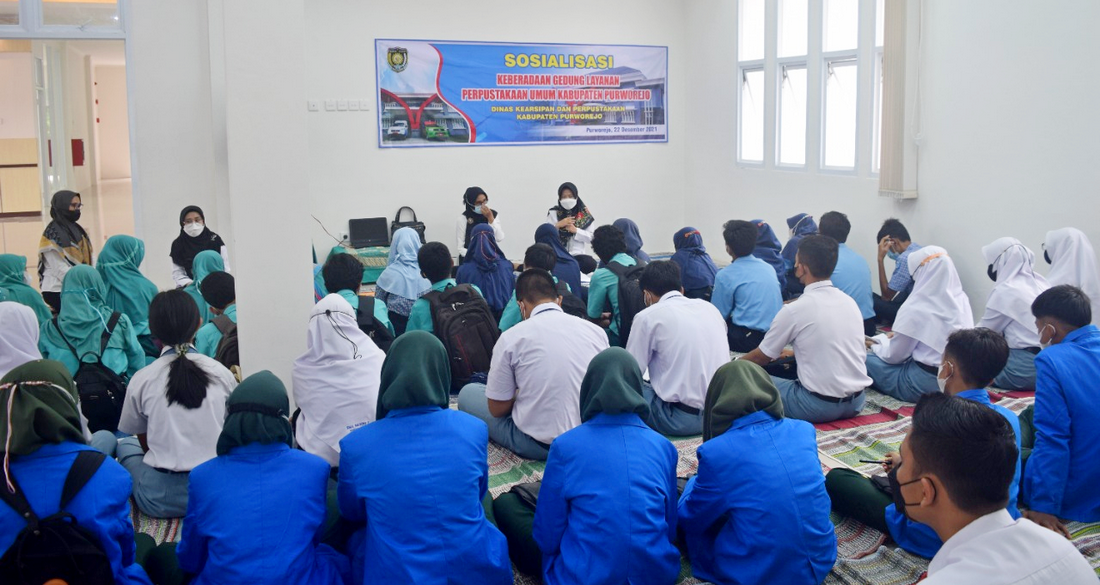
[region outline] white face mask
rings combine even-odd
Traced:
[[[1052,324],[1047,323],[1039,332],[1040,345],[1041,349],[1045,349],[1051,346],[1053,342],[1053,339],[1057,332]],[[1047,328],[1051,328],[1053,330],[1050,338],[1045,342],[1042,341],[1043,334]]]
[[[564,198],[559,201],[560,206],[567,211],[571,210],[576,206],[577,200],[573,198]]]
[[[945,378],[940,378],[937,373],[937,382],[940,392],[943,393],[946,391],[946,386],[948,381],[953,373]],[[946,362],[945,365],[946,367]]]
[[[192,237],[196,237],[202,233],[205,227],[203,223],[199,222],[193,222],[184,225],[183,230],[188,236]]]

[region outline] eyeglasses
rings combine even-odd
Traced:
[[[82,208],[83,206],[84,205],[80,203],[70,204],[70,208],[74,208],[78,210]]]

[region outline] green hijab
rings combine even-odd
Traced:
[[[158,289],[153,283],[143,276],[139,269],[145,254],[145,247],[142,241],[134,237],[126,235],[116,235],[108,239],[100,253],[96,266],[107,288],[106,301],[108,306],[126,315],[137,330],[138,334],[147,334],[149,306]]]
[[[65,274],[61,293],[63,300],[56,328],[51,322],[44,325],[41,330],[40,343],[47,343],[64,350],[69,350],[65,338],[76,350],[78,362],[87,354],[100,355],[101,337],[114,310],[106,304],[106,286],[96,269],[87,265],[79,265],[72,268]],[[129,338],[129,321],[124,316],[117,324],[108,344],[108,348],[122,349]],[[58,326],[64,334],[65,340],[58,331]]]
[[[375,420],[381,420],[391,411],[413,407],[434,406],[445,408],[449,407],[449,390],[451,382],[450,362],[443,344],[433,334],[423,331],[409,331],[397,338],[392,344],[383,364]]]
[[[205,250],[194,257],[192,267],[193,281],[183,289],[195,300],[204,323],[212,320],[213,316],[209,310],[209,305],[203,297],[200,291],[201,282],[210,274],[214,272],[224,271],[224,263],[219,251]]]
[[[24,277],[27,264],[26,257],[12,254],[0,254],[0,296],[5,300],[17,302],[31,308],[35,313],[40,325],[50,320],[53,315],[39,293],[25,282]]]
[[[643,417],[648,414],[649,408],[642,395],[642,374],[636,361],[631,354],[622,348],[612,347],[599,353],[589,364],[580,389],[580,408],[582,421],[587,421],[601,413],[612,414],[635,413]]]
[[[5,457],[31,454],[43,445],[60,443],[68,441],[85,444],[75,385],[66,367],[59,362],[51,360],[35,360],[19,366],[0,379],[0,435],[6,443],[0,449],[5,451]]]
[[[283,443],[292,446],[292,432],[289,420],[289,402],[285,386],[281,380],[270,371],[264,370],[247,377],[234,389],[227,401],[227,415],[216,446],[217,456],[227,455],[233,448],[254,443],[266,444]]]
[[[709,384],[704,408],[703,437],[704,441],[720,436],[728,430],[736,420],[759,411],[764,411],[776,419],[782,419],[784,415],[782,403],[777,389],[770,376],[760,366],[745,360],[735,360],[719,368]]]

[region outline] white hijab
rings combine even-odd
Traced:
[[[295,361],[293,369],[293,389],[295,402],[302,409],[296,424],[296,440],[304,450],[322,457],[335,467],[339,464],[339,441],[352,431],[375,420],[381,369],[385,355],[366,334],[358,329],[354,308],[338,294],[329,294],[314,306],[308,330],[308,350]]]
[[[914,280],[914,289],[899,310],[893,326],[894,331],[915,339],[940,353],[944,351],[948,336],[956,330],[974,327],[973,315],[968,298],[963,289],[956,268],[944,249],[937,246],[926,246],[908,256],[908,268]]]
[[[1046,233],[1044,248],[1051,261],[1051,265],[1047,278],[1051,286],[1066,284],[1078,287],[1089,297],[1092,307],[1093,323],[1100,323],[1100,276],[1097,269],[1097,260],[1093,247],[1085,234],[1076,228],[1063,228]]]
[[[0,302],[0,379],[13,369],[30,361],[43,359],[38,347],[39,335],[39,327],[36,315],[31,308],[20,303],[9,301]]]
[[[1032,303],[1038,295],[1050,287],[1046,279],[1034,272],[1034,253],[1017,239],[1009,237],[1003,237],[982,248],[982,253],[987,263],[992,265],[997,277],[996,283],[988,298],[986,306],[1012,319],[1030,331],[1035,329],[1033,316],[1030,309]]]

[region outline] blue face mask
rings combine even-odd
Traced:
[[[473,209],[474,213],[481,214],[482,212],[482,205],[475,205]]]
[[[898,253],[891,249],[887,251],[887,256],[892,260],[896,262],[899,257]]]

